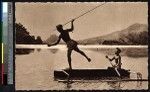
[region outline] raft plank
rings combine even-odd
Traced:
[[[109,67],[106,69],[74,69],[70,70],[66,69],[58,70],[54,70],[54,78],[57,79],[64,79],[68,78],[68,75],[67,75],[65,74],[69,74],[69,79],[70,78],[76,78],[74,79],[78,78],[89,79],[89,80],[91,79],[95,79],[103,77],[105,78],[106,77],[118,77],[118,76],[115,70],[113,69],[115,68]],[[118,69],[118,70],[122,77],[130,77],[130,73],[129,70],[122,69]],[[63,73],[65,72],[63,71],[67,72],[66,73]]]

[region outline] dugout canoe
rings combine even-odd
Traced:
[[[74,69],[70,70],[66,69],[58,70],[54,70],[54,79],[67,79],[68,77],[74,79],[86,79],[90,80],[90,79],[94,80],[92,79],[97,79],[109,77],[118,77],[118,75],[115,70],[114,68],[110,67],[106,68],[108,69]],[[118,69],[119,74],[120,72],[121,77],[129,78],[130,76],[130,70],[122,69]]]

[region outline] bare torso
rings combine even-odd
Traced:
[[[63,30],[65,31],[61,32],[60,36],[65,43],[66,41],[66,43],[71,40],[69,33],[70,32]]]

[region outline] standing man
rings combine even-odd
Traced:
[[[68,50],[67,53],[68,61],[70,70],[71,68],[72,70],[71,61],[71,56],[72,50],[73,50],[81,54],[82,55],[90,62],[92,60],[88,57],[87,57],[85,53],[79,49],[77,45],[78,45],[78,43],[72,39],[70,37],[69,32],[73,32],[74,28],[73,21],[74,23],[74,18],[71,22],[71,28],[69,29],[64,30],[62,25],[60,24],[56,26],[58,32],[60,33],[59,38],[56,43],[50,45],[49,43],[48,46],[51,46],[56,45],[60,42],[61,38],[67,45]]]

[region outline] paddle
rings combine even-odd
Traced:
[[[62,70],[63,73],[69,77],[69,75],[66,71]]]
[[[110,60],[110,59],[106,54],[106,57],[109,61],[112,66],[115,70],[119,77],[121,77],[120,73],[119,72],[117,69],[118,68],[114,66]]]

